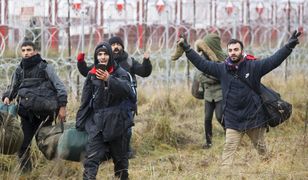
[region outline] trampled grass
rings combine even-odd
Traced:
[[[264,83],[269,85],[281,93],[282,97],[293,104],[293,114],[289,120],[276,128],[271,129],[266,135],[267,147],[270,153],[270,158],[266,161],[261,159],[247,137],[244,138],[236,155],[235,166],[228,172],[220,172],[220,160],[224,143],[224,131],[213,118],[213,147],[209,149],[201,149],[204,142],[203,102],[192,97],[188,88],[182,86],[170,87],[169,91],[163,87],[139,87],[139,114],[135,119],[135,125],[133,129],[133,136],[132,145],[136,153],[136,157],[130,160],[129,172],[130,178],[140,180],[147,179],[152,180],[161,179],[165,180],[218,179],[285,179],[308,179],[308,129],[304,128],[307,120],[307,78],[303,75],[292,76],[286,81],[281,77],[270,74],[264,79]],[[16,156],[0,156],[0,179],[82,179],[82,164],[60,160],[47,161],[37,149],[33,148],[32,154],[35,162],[35,167],[31,174],[21,174],[19,170]],[[113,179],[113,164],[111,160],[101,165],[97,179]],[[78,101],[72,99],[68,105],[69,119],[74,119],[78,105]]]

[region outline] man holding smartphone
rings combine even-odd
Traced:
[[[94,65],[87,75],[83,88],[80,107],[78,112],[89,106],[92,110],[86,118],[81,119],[77,117],[76,128],[81,130],[85,129],[89,136],[86,148],[86,155],[84,165],[83,179],[96,179],[97,172],[102,161],[111,157],[113,160],[115,177],[124,180],[128,178],[127,135],[127,129],[132,126],[130,107],[126,103],[130,98],[134,98],[135,94],[129,84],[130,78],[128,73],[122,68],[114,62],[111,47],[107,42],[103,42],[96,47],[94,55]]]
[[[109,43],[112,47],[112,51],[115,62],[128,72],[129,72],[132,77],[133,81],[134,87],[137,88],[137,84],[136,75],[140,76],[141,77],[149,77],[152,71],[152,65],[148,53],[144,53],[143,59],[143,63],[140,63],[132,57],[128,55],[128,54],[124,49],[124,44],[121,38],[117,36],[116,36],[109,38]],[[84,76],[86,76],[91,68],[93,67],[93,65],[87,66],[86,62],[84,60],[85,53],[79,53],[77,57],[77,66],[80,73]],[[129,128],[128,133],[128,145],[129,143],[128,152],[128,157],[133,159],[134,155],[134,154],[130,145],[130,142],[132,134],[132,130],[133,129]],[[132,107],[133,115],[137,114],[137,104],[135,104],[135,107]]]

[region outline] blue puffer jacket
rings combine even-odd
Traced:
[[[200,71],[213,76],[219,79],[221,83],[223,96],[223,118],[226,128],[234,129],[239,131],[243,131],[254,128],[266,126],[265,113],[261,107],[261,99],[258,95],[239,79],[234,77],[228,69],[226,64],[222,63],[217,63],[210,61],[206,61],[192,49],[185,53],[187,57]],[[273,55],[264,59],[256,61],[244,61],[239,64],[239,68],[234,73],[246,80],[252,87],[258,91],[260,90],[260,82],[262,77],[269,72],[280,65],[290,54],[293,51],[285,47],[282,47]]]

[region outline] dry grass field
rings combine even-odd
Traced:
[[[264,79],[264,83],[272,87],[281,93],[282,97],[293,104],[293,114],[289,120],[276,128],[271,129],[266,135],[266,139],[270,153],[270,157],[268,161],[261,160],[247,137],[245,137],[236,156],[234,167],[228,172],[220,172],[220,160],[224,143],[224,132],[214,118],[213,123],[213,146],[209,149],[201,149],[204,142],[203,111],[203,102],[192,97],[189,89],[181,86],[167,88],[139,87],[139,114],[135,119],[135,125],[133,129],[133,147],[136,152],[136,157],[130,160],[129,172],[130,179],[143,180],[153,180],[160,179],[164,180],[225,179],[258,179],[262,180],[267,179],[289,180],[308,179],[308,132],[305,128],[305,121],[308,121],[307,116],[307,90],[308,86],[307,79],[304,75],[291,76],[286,82],[282,78],[271,74]],[[18,169],[16,156],[0,156],[0,179],[44,180],[51,179],[82,179],[82,164],[60,160],[48,161],[43,156],[35,147],[32,154],[35,161],[35,167],[32,173],[22,174]],[[109,161],[101,165],[97,179],[113,179],[113,163]],[[74,119],[78,102],[72,99],[68,105],[69,119]]]

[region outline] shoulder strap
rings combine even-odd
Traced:
[[[128,74],[130,81],[130,85],[132,89],[134,94],[136,95],[136,91],[135,86],[133,82],[134,82],[132,77],[130,73],[128,72],[126,73]]]
[[[19,80],[17,81],[21,81],[23,78],[23,70],[20,65],[19,65],[16,70],[16,78]],[[13,82],[13,75],[11,78],[11,82]]]
[[[40,65],[39,66],[43,68],[46,68],[48,63],[46,60],[41,60]]]
[[[228,72],[234,76],[236,78],[240,80],[247,86],[257,94],[260,96],[260,93],[253,88],[247,81],[237,74],[235,73],[231,73],[229,70]]]
[[[129,56],[127,59],[128,64],[130,68],[132,67],[133,63],[133,58]]]
[[[44,60],[41,62],[40,62],[39,66],[40,70],[44,71],[46,81],[47,80],[49,80],[49,77],[46,71],[45,70],[47,67],[48,63]]]

